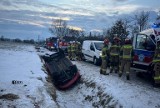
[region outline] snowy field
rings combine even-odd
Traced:
[[[122,78],[119,78],[117,74],[113,73],[108,76],[102,75],[99,73],[100,67],[96,66],[89,62],[79,61],[73,61],[77,66],[80,71],[81,77],[82,75],[80,82],[79,82],[71,88],[67,90],[63,91],[58,90],[51,84],[50,80],[47,76],[44,69],[43,69],[41,61],[38,55],[49,53],[48,54],[52,53],[42,47],[39,53],[35,51],[34,46],[23,44],[16,44],[14,43],[8,44],[0,42],[0,108],[160,108],[160,88],[153,88],[149,81],[143,78],[139,78],[134,75],[136,74],[132,72],[131,78],[130,82],[126,80],[124,74]],[[13,84],[13,80],[19,81],[19,83]],[[7,96],[4,94],[8,94]]]
[[[49,94],[48,85],[47,87],[46,78],[47,74],[44,73],[41,62],[34,47],[30,45],[24,44],[9,43],[5,43],[0,41],[0,108],[58,108],[55,106],[57,106],[55,102],[54,102]]]

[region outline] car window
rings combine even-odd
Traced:
[[[92,42],[90,45],[90,49],[93,50],[95,50]]]
[[[103,46],[103,43],[101,42],[94,42],[96,50],[97,49],[98,50],[102,50]]]
[[[136,47],[134,48],[141,49],[147,50],[154,51],[156,47],[152,40],[146,35],[142,35],[140,33],[137,37],[136,43]]]

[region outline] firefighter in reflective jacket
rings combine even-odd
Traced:
[[[100,72],[100,74],[109,75],[109,72],[107,72],[107,57],[109,54],[108,48],[109,40],[107,39],[104,40],[104,45],[102,49],[102,53],[101,57],[102,61]]]
[[[68,58],[71,59],[71,42],[69,42],[68,45],[67,50],[68,54]]]
[[[155,74],[154,79],[154,83],[156,84],[160,84],[160,36],[158,37],[157,38],[157,47],[155,51],[155,54],[153,59],[154,69]]]
[[[119,43],[120,45],[120,38],[118,38],[117,36],[113,38],[113,42],[110,48],[110,52],[109,50],[110,54],[110,73],[114,72],[113,71],[114,69],[116,74],[119,70],[119,59],[120,47]]]
[[[76,59],[75,50],[75,42],[72,42],[71,47],[71,60],[75,60]]]
[[[76,56],[77,60],[81,61],[82,60],[81,55],[82,51],[81,44],[80,42],[76,42]]]
[[[120,54],[120,63],[121,61],[120,65],[121,64],[119,73],[119,77],[121,77],[123,72],[126,71],[126,77],[128,81],[130,78],[129,74],[130,72],[130,67],[133,54],[132,51],[133,53],[131,42],[131,40],[127,38],[125,40],[125,44],[121,47]]]

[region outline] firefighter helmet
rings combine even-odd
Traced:
[[[104,42],[104,44],[107,44],[105,45],[109,44],[109,40],[107,39],[105,39]]]
[[[128,38],[125,39],[125,44],[131,44],[131,40]]]
[[[114,41],[119,42],[122,40],[118,37],[116,35],[113,39]]]

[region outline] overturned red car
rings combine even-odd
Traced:
[[[45,66],[52,78],[54,84],[57,88],[62,89],[66,89],[70,87],[77,82],[80,78],[80,74],[78,70],[76,65],[73,65],[71,61],[67,58],[66,58],[64,53],[61,49],[60,51],[51,55],[48,55],[42,56],[42,58],[45,62]]]

